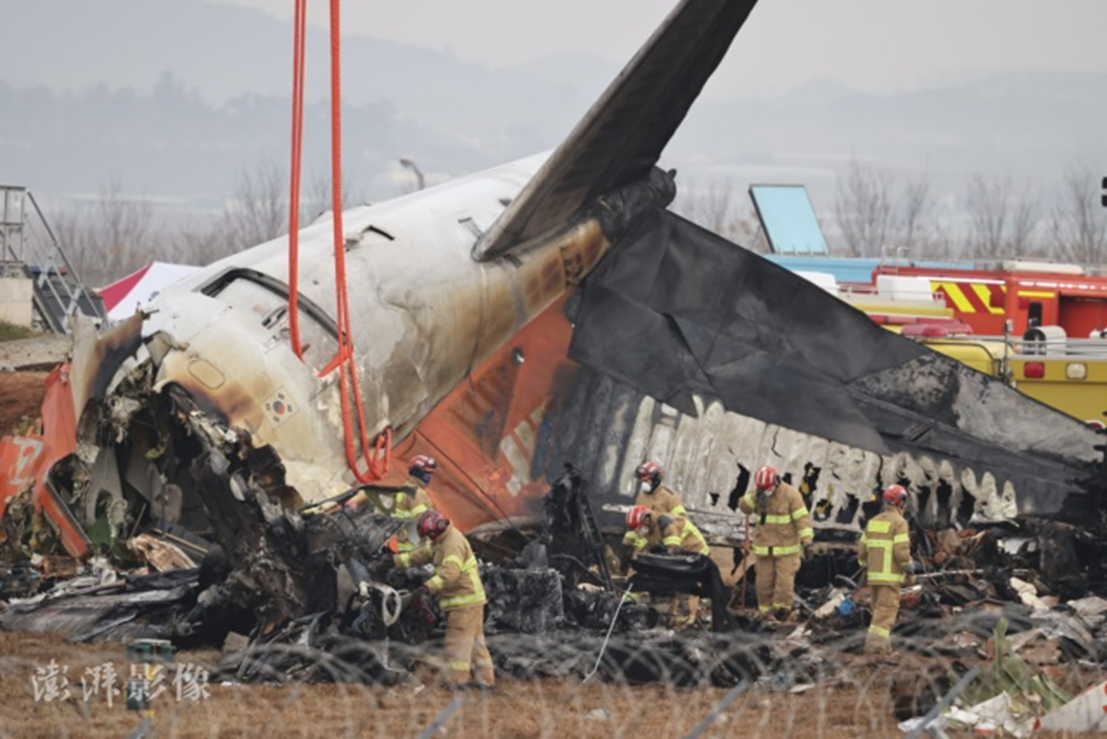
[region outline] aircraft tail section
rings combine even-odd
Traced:
[[[661,153],[756,4],[756,0],[683,0],[618,76],[520,194],[473,247],[474,259],[488,260],[563,226],[595,198],[643,178],[659,159]]]

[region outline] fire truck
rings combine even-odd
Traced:
[[[978,267],[962,269],[882,264],[873,271],[873,286],[911,283],[917,298],[929,288],[940,309],[913,313],[893,313],[886,306],[896,303],[893,289],[886,300],[857,304],[878,321],[986,373],[1003,378],[1025,394],[1084,421],[1100,426],[1107,420],[1107,276],[1094,275],[1077,265],[1027,261],[1003,261],[989,268]]]

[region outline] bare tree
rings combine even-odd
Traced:
[[[690,180],[686,186],[678,188],[678,198],[674,206],[674,211],[721,236],[758,252],[768,252],[768,244],[750,204],[744,196],[739,194],[732,180],[710,179],[704,187]]]
[[[254,170],[244,170],[241,174],[231,201],[225,209],[224,225],[228,241],[236,250],[244,249],[273,239],[287,232],[287,178],[279,166],[270,161],[260,163]]]
[[[1100,204],[1100,178],[1087,166],[1070,168],[1063,176],[1062,194],[1052,209],[1051,228],[1052,236],[1061,258],[1084,264],[1102,264],[1107,254],[1107,212]]]
[[[125,196],[121,182],[113,178],[98,188],[98,198],[92,207],[63,211],[52,218],[54,228],[62,247],[84,282],[95,285],[111,282],[143,266],[155,257],[153,213],[151,205],[145,197]]]
[[[846,179],[838,178],[835,208],[836,218],[850,255],[859,256],[879,255],[884,247],[889,246],[889,238],[895,230],[895,216],[892,199],[895,177],[888,172],[872,167],[863,166],[854,157],[851,161]]]
[[[1029,185],[1017,195],[1013,205],[1009,243],[1014,254],[1031,256],[1037,254],[1038,250],[1036,235],[1038,230],[1039,220],[1039,206],[1040,196],[1033,185]]]
[[[166,261],[198,265],[206,265],[238,251],[240,247],[231,240],[231,229],[227,229],[227,222],[230,216],[225,212],[217,215],[192,217],[186,227],[179,227],[173,235],[167,239],[165,254]]]
[[[309,224],[324,214],[333,210],[333,194],[332,181],[329,174],[323,175],[316,173],[311,179],[306,197],[302,197],[300,211],[301,227]],[[358,199],[353,196],[350,180],[344,171],[341,194],[341,206],[343,210],[349,208]]]
[[[972,256],[1001,256],[1005,250],[1005,235],[1008,224],[1012,184],[1010,176],[990,178],[975,172],[970,178],[965,195],[965,207],[970,223],[969,248]]]
[[[97,206],[102,253],[107,255],[110,269],[115,270],[120,277],[141,267],[150,261],[151,251],[152,208],[144,196],[137,199],[124,197],[121,183],[114,178],[99,189],[99,198]]]
[[[907,249],[908,253],[921,254],[930,252],[936,228],[929,181],[923,174],[909,180],[905,184],[900,215],[896,220],[898,233],[897,242]]]

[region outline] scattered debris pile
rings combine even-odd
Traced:
[[[387,516],[396,488],[362,486],[324,504],[291,511],[277,489],[235,477],[236,463],[228,459],[226,479],[209,479],[203,487],[218,511],[220,498],[251,504],[228,506],[210,540],[153,527],[121,541],[84,565],[66,557],[32,551],[52,541],[18,501],[9,506],[4,521],[7,566],[0,567],[0,628],[66,631],[72,640],[162,638],[184,645],[210,643],[224,645],[223,678],[241,681],[345,681],[391,684],[404,680],[443,635],[436,602],[411,595],[430,573],[420,568],[369,575],[401,522]],[[797,691],[811,685],[849,679],[867,659],[859,654],[870,614],[867,591],[850,541],[823,541],[799,576],[795,621],[784,624],[760,621],[749,606],[756,565],[728,589],[714,564],[699,558],[646,554],[635,563],[636,577],[627,580],[616,537],[604,536],[590,511],[585,480],[571,467],[553,484],[541,521],[526,531],[515,524],[471,534],[489,599],[486,631],[499,671],[518,677],[728,687],[743,681],[770,691]],[[1022,520],[964,529],[914,531],[915,552],[925,571],[905,586],[895,640],[901,658],[922,665],[889,681],[902,720],[923,717],[977,664],[984,667],[939,716],[946,725],[1025,727],[1029,721],[1053,722],[1082,691],[1107,656],[1107,584],[1103,574],[1104,540],[1098,528]],[[701,595],[700,628],[677,634],[665,628],[666,599],[679,591]],[[255,449],[237,462],[266,470]],[[344,504],[361,491],[370,503],[356,508]]]

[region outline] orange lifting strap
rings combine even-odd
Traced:
[[[338,346],[335,356],[321,372],[320,377],[338,370],[347,464],[359,482],[366,483],[381,479],[388,472],[392,439],[391,429],[385,429],[369,444],[350,326],[342,217],[341,160],[340,51],[340,0],[330,0],[332,183],[332,198]],[[306,19],[306,0],[296,0],[295,14],[290,185],[289,244],[289,306],[291,345],[297,356],[303,358],[298,317],[298,242],[303,120],[304,58]],[[355,450],[353,421],[351,413],[351,390],[353,406],[356,410],[361,457],[367,465],[364,472],[359,469],[359,459]]]

